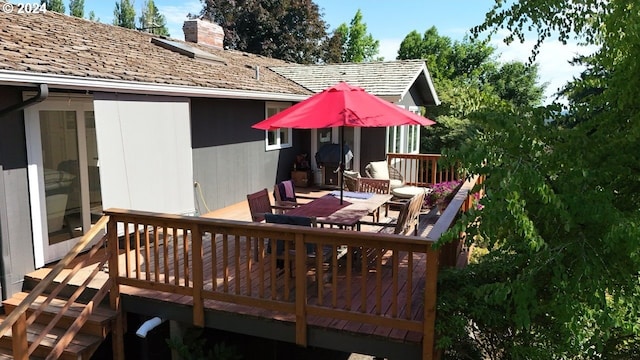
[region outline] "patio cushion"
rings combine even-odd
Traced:
[[[407,199],[419,194],[424,193],[425,195],[430,193],[432,189],[423,187],[409,186],[403,186],[391,190],[391,192],[395,197],[400,198]]]
[[[382,179],[386,180],[390,179],[388,165],[386,161],[378,161],[374,162],[370,162],[368,165],[368,169],[370,174],[372,178],[378,179]]]

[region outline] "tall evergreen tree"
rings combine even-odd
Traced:
[[[326,36],[326,25],[320,14],[318,6],[311,0],[272,0],[268,1],[254,0],[203,0],[204,6],[199,16],[213,21],[221,25],[225,32],[224,45],[229,48],[254,53],[299,63],[316,63],[321,57],[322,50],[318,45]]]
[[[121,0],[115,3],[114,16],[113,24],[117,26],[123,27],[131,29],[135,29],[135,11],[134,6],[132,2],[128,0]]]
[[[73,16],[81,18],[85,17],[84,16],[84,0],[70,0],[69,5],[70,11],[70,15]]]
[[[140,26],[139,26],[142,31],[148,32],[156,35],[169,36],[170,35],[166,26],[166,20],[164,15],[160,13],[153,0],[147,0],[144,4],[142,9],[142,13],[139,19]]]
[[[96,17],[96,15],[94,11],[92,9],[89,13],[88,18],[89,20],[99,22],[100,20],[100,18]]]
[[[41,0],[41,4],[46,4],[46,8],[48,11],[52,11],[60,13],[64,13],[65,11],[65,7],[63,1],[64,0]]]

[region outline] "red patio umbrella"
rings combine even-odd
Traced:
[[[252,126],[254,128],[264,130],[274,130],[280,128],[315,129],[333,127],[364,127],[382,127],[404,125],[416,125],[429,126],[436,123],[433,121],[404,109],[367,92],[362,88],[350,85],[345,82],[340,82],[283,111]],[[343,135],[341,130],[340,143],[340,149],[343,150]],[[340,166],[341,176],[343,175],[344,166]],[[342,153],[340,159],[345,160]],[[341,188],[341,203],[342,201],[342,186]]]

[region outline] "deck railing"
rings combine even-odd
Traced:
[[[429,187],[436,183],[460,179],[461,174],[456,171],[456,166],[449,166],[445,167],[439,163],[442,156],[439,154],[412,154],[390,153],[387,156],[387,163],[400,173],[407,185],[412,185],[422,187]]]
[[[111,291],[112,303],[119,303],[118,285],[127,285],[143,289],[156,290],[193,297],[193,325],[205,326],[205,301],[209,300],[241,307],[262,309],[277,312],[279,317],[296,323],[296,344],[307,346],[307,326],[336,320],[346,323],[352,321],[387,330],[418,334],[423,340],[423,359],[435,359],[435,314],[439,253],[432,245],[454,222],[459,211],[471,207],[470,192],[478,178],[474,178],[464,183],[449,206],[440,217],[427,238],[330,229],[322,229],[161,214],[114,209],[105,212],[111,218],[108,225],[109,247],[112,255],[109,267],[113,286]],[[278,259],[270,254],[269,240],[283,240],[285,245],[283,263],[278,267]],[[330,255],[309,257],[308,251]],[[124,252],[124,259],[118,263],[119,252]],[[453,244],[455,254],[460,244]],[[337,254],[345,255],[340,261]]]

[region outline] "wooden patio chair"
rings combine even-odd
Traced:
[[[393,234],[409,235],[410,234],[417,235],[419,223],[419,216],[424,201],[425,193],[421,193],[414,196],[408,201],[402,203],[398,215],[397,219],[393,219],[388,222],[361,222],[361,224],[379,226],[382,228],[377,232],[391,232],[390,229],[393,228]]]
[[[316,218],[281,214],[265,214],[265,222],[268,223],[290,225],[312,227],[317,227]],[[275,240],[271,239],[268,243],[267,248],[267,253],[273,253],[275,248],[277,263],[277,268],[284,268],[286,246],[284,240]],[[315,264],[316,258],[317,257],[316,252],[317,247],[313,244],[308,243],[305,244],[306,250],[307,264]],[[295,261],[296,251],[292,242],[290,242],[288,254],[289,262],[288,267],[290,275],[293,276],[293,265]]]
[[[363,178],[359,178],[357,182],[357,191],[362,192],[374,193],[379,194],[390,194],[390,180],[386,179]],[[368,215],[373,215],[373,222],[380,222],[380,209],[378,208]],[[388,209],[389,205],[385,203],[385,216],[388,216]]]
[[[252,219],[252,221],[257,222],[261,222],[265,220],[265,214],[272,214],[275,209],[278,212],[287,212],[285,211],[291,209],[295,206],[278,204],[272,205],[269,196],[268,191],[266,188],[255,193],[249,194],[247,195],[247,199]]]
[[[282,206],[287,206],[294,207],[299,206],[295,190],[295,186],[292,180],[285,180],[274,185],[274,198],[277,205]]]

